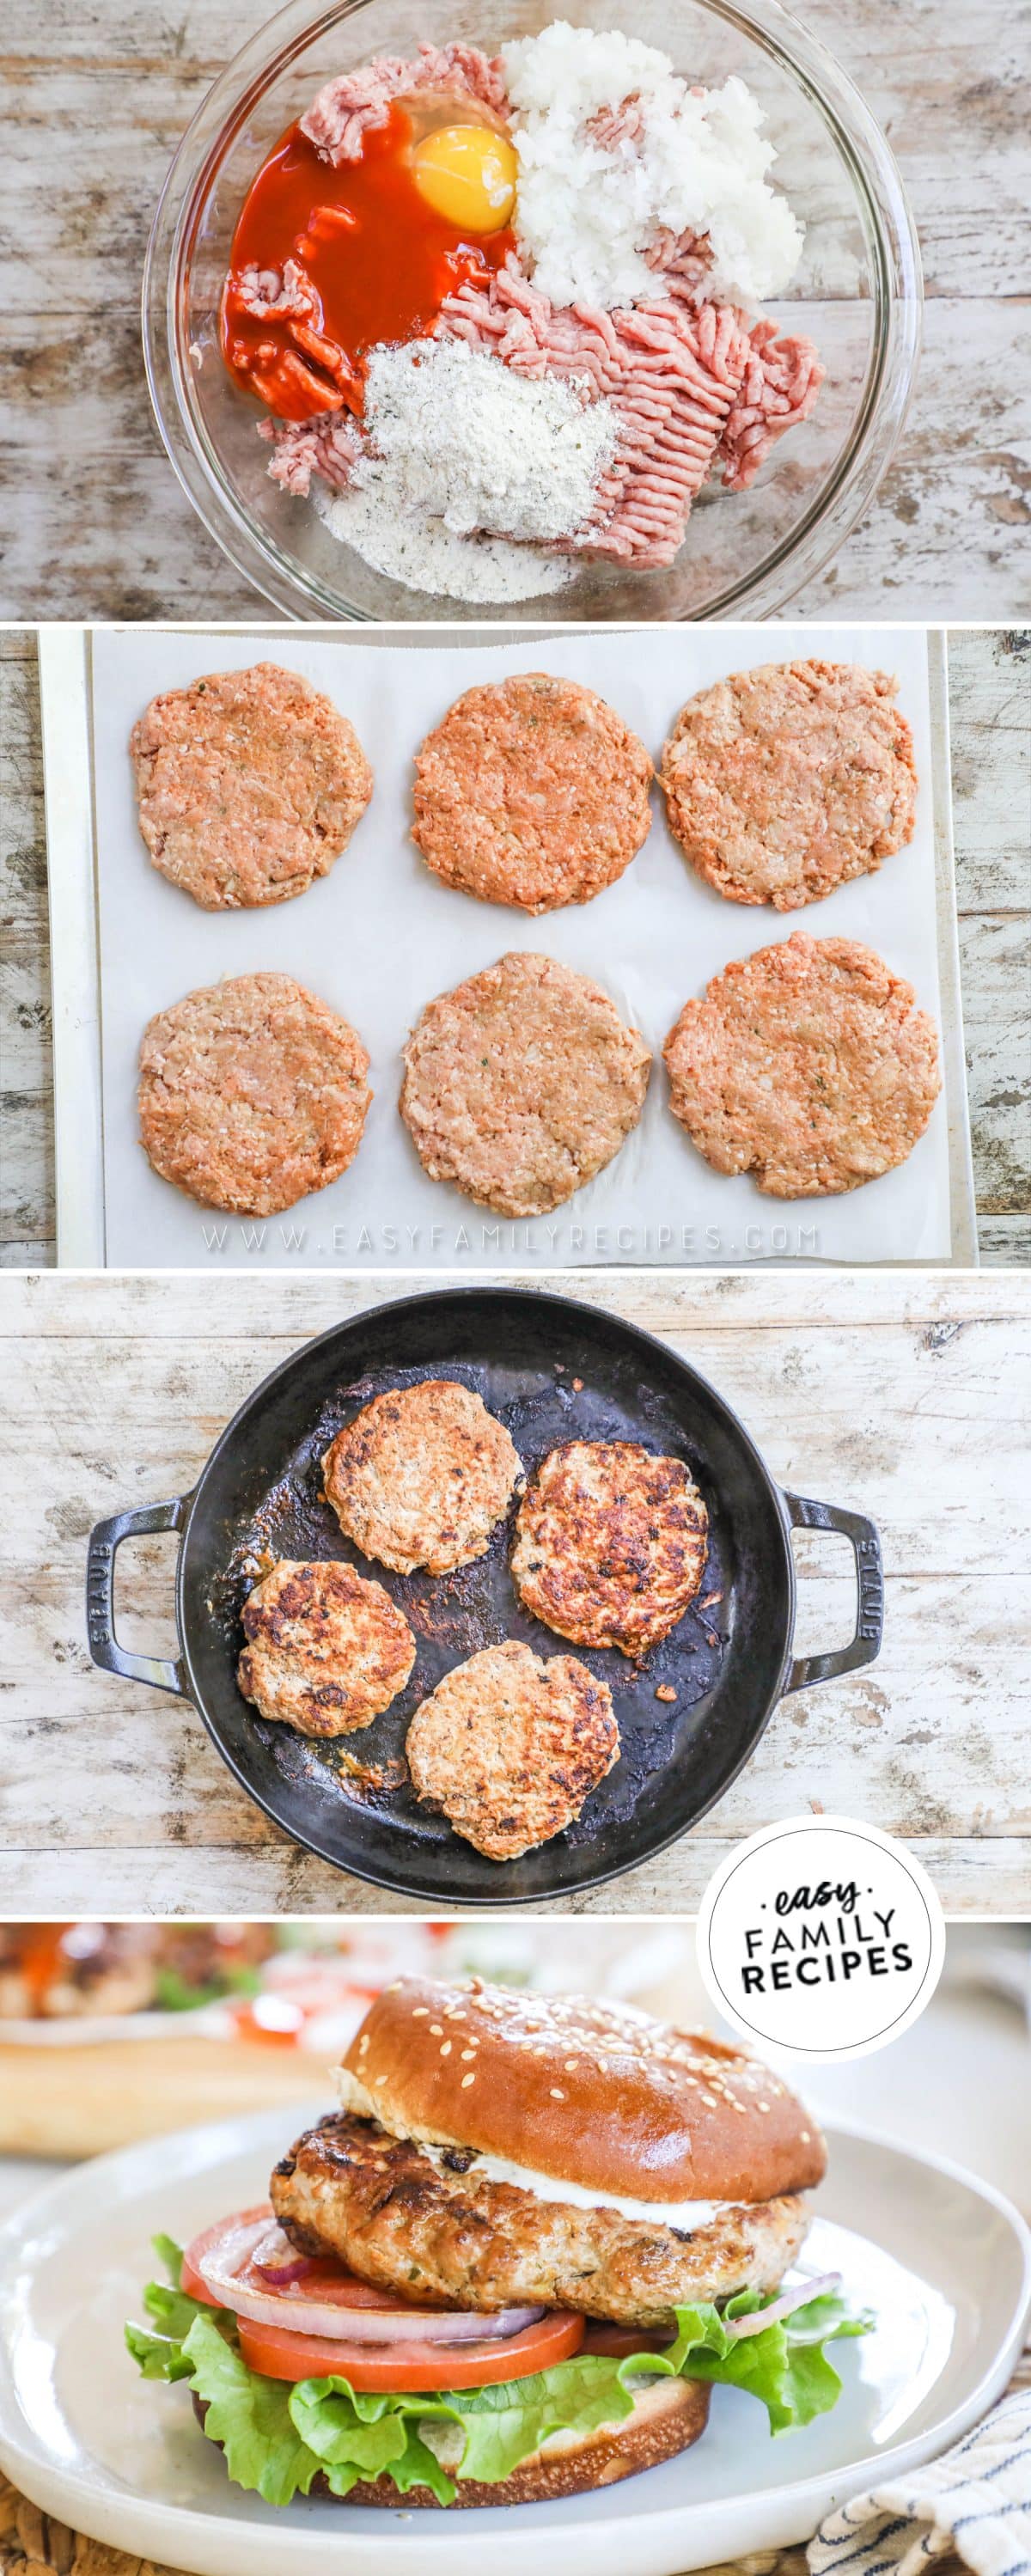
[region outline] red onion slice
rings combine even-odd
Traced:
[[[486,2315],[468,2311],[434,2311],[398,2303],[396,2307],[350,2307],[341,2301],[323,2305],[315,2297],[291,2296],[288,2289],[261,2291],[239,2281],[240,2271],[271,2234],[266,2218],[225,2232],[217,2246],[201,2256],[197,2267],[217,2303],[248,2320],[339,2342],[373,2344],[400,2342],[448,2343],[485,2342],[515,2335],[537,2321],[544,2311],[540,2305],[513,2307]]]
[[[835,2273],[816,2277],[785,2293],[762,2309],[735,2319],[723,2319],[725,2332],[730,2339],[740,2339],[761,2332],[768,2326],[784,2319],[813,2300],[839,2287],[842,2275]]]
[[[272,2226],[258,2240],[251,2253],[251,2265],[273,2285],[278,2287],[299,2281],[317,2268],[313,2258],[299,2253],[280,2227]]]

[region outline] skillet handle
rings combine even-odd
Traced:
[[[858,1593],[855,1633],[849,1645],[842,1649],[792,1661],[783,1696],[826,1681],[874,1662],[882,1647],[884,1618],[883,1564],[878,1529],[870,1519],[852,1510],[808,1499],[784,1490],[783,1498],[792,1527],[831,1531],[846,1535],[852,1547],[856,1566]]]
[[[183,1528],[193,1496],[189,1494],[161,1503],[126,1510],[94,1526],[88,1544],[86,1596],[88,1642],[93,1663],[125,1678],[188,1697],[184,1662],[142,1656],[124,1650],[114,1635],[114,1578],[117,1549],[126,1538]]]

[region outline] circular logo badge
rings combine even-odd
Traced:
[[[700,1972],[715,2006],[748,2040],[771,2045],[804,2059],[842,2060],[868,2053],[900,2035],[921,2013],[935,1991],[945,1956],[945,1929],[940,1903],[926,1872],[903,1846],[876,1828],[844,1818],[812,1815],[773,1825],[738,1846],[710,1881],[700,1907],[696,1936]]]

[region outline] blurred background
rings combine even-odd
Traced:
[[[8,1923],[0,1926],[0,2216],[57,2165],[161,2132],[293,2100],[316,2101],[379,1985],[413,1970],[457,1979],[476,1972],[496,1982],[620,1998],[684,2026],[712,2026],[714,2016],[696,1967],[693,1923],[683,1921],[534,1920],[522,1916],[488,1922],[367,1918],[261,1922]],[[818,2112],[960,2163],[1003,2191],[1031,2218],[1031,1923],[950,1925],[944,1975],[926,2014],[898,2040],[865,2058],[827,2069],[777,2060]]]

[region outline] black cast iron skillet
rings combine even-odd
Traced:
[[[506,1906],[569,1894],[604,1882],[662,1850],[718,1802],[752,1754],[780,1698],[872,1662],[882,1644],[883,1594],[878,1532],[864,1515],[780,1491],[743,1426],[715,1390],[662,1342],[606,1313],[553,1294],[473,1286],[403,1299],[362,1314],[299,1349],[251,1394],[221,1437],[191,1494],[105,1519],[90,1536],[87,1584],[88,1637],[95,1664],[192,1700],[220,1753],[250,1796],[301,1845],[359,1877],[415,1899]],[[337,1428],[377,1391],[437,1373],[469,1384],[507,1425],[528,1473],[551,1447],[574,1438],[630,1440],[686,1459],[709,1507],[710,1553],[698,1601],[661,1646],[633,1664],[614,1650],[574,1649],[612,1688],[622,1757],[569,1830],[514,1863],[485,1859],[417,1801],[406,1781],[392,1786],[413,1710],[451,1666],[508,1635],[528,1641],[540,1655],[575,1651],[521,1609],[508,1571],[511,1523],[496,1532],[488,1556],[448,1577],[399,1576],[359,1556],[320,1497],[320,1458]],[[406,1613],[418,1640],[417,1664],[403,1694],[370,1728],[334,1744],[316,1743],[258,1717],[236,1688],[241,1606],[255,1577],[255,1556],[342,1557],[383,1582]],[[113,1634],[115,1552],[125,1538],[167,1529],[182,1533],[175,1596],[181,1659],[163,1662],[124,1651]],[[844,1532],[855,1551],[859,1593],[855,1635],[844,1649],[799,1661],[792,1658],[796,1590],[789,1531],[798,1526]]]

